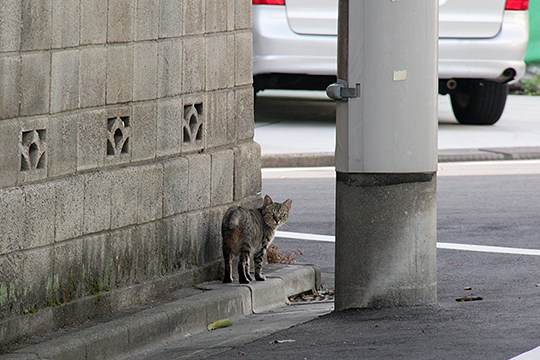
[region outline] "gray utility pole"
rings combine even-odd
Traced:
[[[338,82],[327,87],[327,95],[337,101],[336,176],[336,310],[353,308],[420,305],[436,303],[436,182],[437,160],[437,91],[438,1],[421,0],[339,0]]]

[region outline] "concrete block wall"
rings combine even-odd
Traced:
[[[231,204],[257,202],[260,186],[260,148],[253,140],[253,94],[251,84],[251,1],[242,0],[4,0],[0,12],[0,345],[86,318],[123,309],[180,286],[217,277],[221,255],[220,222],[223,213]]]

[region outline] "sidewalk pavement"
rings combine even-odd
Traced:
[[[255,139],[262,147],[262,167],[301,167],[334,166],[335,133],[335,106],[323,92],[311,91],[278,91],[268,90],[259,95],[256,106]],[[540,105],[540,97],[522,96],[509,96],[505,112],[499,122],[494,126],[468,126],[458,125],[453,116],[447,96],[439,96],[439,143],[438,156],[439,162],[517,160],[540,159],[540,127],[537,110]]]
[[[334,165],[335,124],[325,123],[300,123],[275,122],[256,124],[255,139],[262,147],[262,167],[266,168],[273,167],[309,167],[330,166]],[[487,161],[512,160],[525,160],[540,159],[540,146],[508,146],[500,147],[443,148],[438,150],[438,162],[446,162]]]
[[[451,162],[490,161],[511,160],[527,160],[540,159],[540,147],[512,147],[510,148],[490,148],[468,149],[444,149],[438,151],[438,163]],[[309,167],[334,166],[334,152],[306,152],[304,153],[294,153],[282,154],[278,153],[262,154],[262,168],[283,167]]]

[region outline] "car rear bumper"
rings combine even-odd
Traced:
[[[439,78],[467,78],[498,79],[506,69],[514,69],[516,73],[515,79],[521,78],[525,71],[524,59],[528,43],[528,13],[521,11],[507,11],[504,16],[504,20],[501,30],[497,36],[489,39],[439,39]]]
[[[253,6],[253,36],[254,46],[253,75],[279,73],[286,74],[335,75],[337,71],[337,42],[335,36],[300,35],[293,32],[288,25],[284,6]],[[439,40],[439,78],[444,79],[456,78],[501,79],[501,74],[508,69],[513,69],[516,74],[515,79],[519,79],[525,72],[524,58],[528,41],[528,13],[521,11],[507,11],[504,16],[504,22],[498,35],[488,39],[457,39],[445,38]]]
[[[253,71],[254,75],[276,73],[319,75],[335,75],[337,71],[337,41],[335,36],[324,36],[300,35],[293,32],[288,25],[284,6],[272,6],[258,5],[253,7]]]

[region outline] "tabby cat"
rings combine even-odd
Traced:
[[[232,267],[233,257],[239,256],[238,266],[239,282],[243,284],[249,283],[252,279],[250,272],[250,258],[252,254],[255,265],[255,278],[258,282],[266,280],[262,273],[262,262],[267,249],[274,237],[276,228],[285,223],[292,205],[292,200],[288,199],[281,203],[274,202],[267,194],[264,198],[262,207],[255,209],[249,209],[241,207],[232,207],[227,210],[222,221],[223,256],[225,261],[225,272],[223,282],[230,283],[233,281],[232,274]]]

